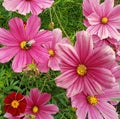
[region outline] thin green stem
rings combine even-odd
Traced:
[[[58,22],[62,30],[66,36],[68,39],[69,37],[66,32],[63,26],[62,25],[60,20],[58,16],[54,7],[53,6],[53,10],[57,19]]]

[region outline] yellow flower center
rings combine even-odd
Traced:
[[[77,67],[77,72],[80,76],[84,76],[87,72],[87,67],[85,65],[81,64]]]
[[[11,102],[11,106],[14,108],[18,108],[19,104],[20,103],[16,100],[14,100]]]
[[[105,24],[108,22],[108,18],[107,17],[103,17],[101,20],[102,23]]]
[[[34,112],[32,113],[37,113],[39,110],[38,106],[34,106],[32,110]]]
[[[20,44],[21,49],[27,50],[31,48],[31,47],[35,42],[35,40],[33,38],[32,40],[26,41],[22,41]]]
[[[22,41],[20,44],[21,49],[25,49],[27,42],[26,41]]]
[[[98,99],[94,96],[89,96],[88,95],[87,100],[89,103],[89,104],[94,105],[96,105],[98,103]]]
[[[49,53],[51,57],[54,56],[54,50],[50,49],[49,51],[48,49],[48,53]]]

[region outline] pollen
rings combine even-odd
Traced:
[[[14,100],[11,102],[11,106],[14,108],[18,108],[19,104],[20,103],[16,100]]]
[[[101,20],[101,23],[104,24],[108,23],[108,18],[107,17],[103,17]]]
[[[81,64],[77,67],[77,72],[80,76],[84,76],[87,72],[87,67],[85,65]]]
[[[34,106],[32,109],[33,113],[37,113],[39,110],[38,106]]]
[[[27,43],[26,41],[22,41],[20,44],[21,49],[25,49],[25,47]]]
[[[95,105],[99,102],[98,101],[97,97],[93,96],[88,96],[87,99],[87,101],[90,103],[88,104]]]
[[[54,50],[50,49],[49,48],[48,52],[52,58],[54,55]]]

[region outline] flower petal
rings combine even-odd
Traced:
[[[15,17],[17,18],[13,18],[9,20],[9,25],[11,34],[20,42],[23,40],[26,40],[27,39],[25,35],[25,30],[22,19]]]
[[[119,19],[120,22],[120,13],[119,15],[118,11],[120,11],[120,5],[116,5],[111,11],[108,15],[109,15],[109,17],[110,21],[117,20]],[[106,1],[107,1],[108,0],[106,0]],[[108,2],[109,4],[109,1]],[[108,6],[108,5],[107,4],[107,6]]]
[[[85,64],[84,63],[87,58],[87,57],[91,56],[91,55],[93,51],[93,41],[90,35],[91,34],[89,34],[85,31],[80,31],[82,32],[77,32],[76,37],[75,50],[76,50],[78,55],[79,55],[81,62],[81,63]]]
[[[9,11],[15,11],[17,6],[21,1],[22,0],[16,0],[18,1],[14,0],[4,0],[3,4],[2,4],[5,8],[6,9]]]
[[[112,101],[112,98],[119,98],[120,96],[120,92],[119,85],[117,83],[113,88],[109,89],[104,89],[104,93],[100,95],[98,95],[99,99],[101,100]]]
[[[48,114],[56,114],[59,110],[57,106],[53,104],[49,104],[45,105],[40,108],[42,112],[44,112]]]
[[[32,60],[33,58],[37,64],[39,63],[43,63],[44,64],[48,61],[49,57],[49,55],[46,50],[46,49],[43,48],[39,46],[35,46],[31,47],[31,49],[29,50],[29,54],[32,56]]]
[[[40,45],[48,43],[52,41],[53,39],[53,35],[52,31],[45,30],[41,30],[35,37],[36,45],[39,45],[40,47]]]
[[[89,0],[84,0],[83,2],[82,9],[83,7],[83,12],[84,16],[88,16],[89,15],[94,11],[94,7],[92,6],[97,5],[99,5],[99,0],[91,0],[93,1]]]
[[[62,33],[61,29],[57,28],[53,30],[54,39],[52,40],[55,40],[56,43],[61,42],[62,42]]]
[[[115,53],[112,48],[111,48],[108,46],[105,46],[96,48],[95,47],[92,57],[89,58],[87,62],[86,60],[87,63],[85,64],[88,65],[90,67],[102,67],[111,68],[111,65],[115,64]]]
[[[19,52],[19,48],[15,47],[2,47],[4,48],[0,48],[0,61],[1,63],[5,63],[9,61]]]
[[[36,104],[43,105],[47,103],[51,98],[51,95],[47,93],[41,93],[38,98]],[[37,94],[36,96],[38,96]],[[34,97],[33,96],[33,98],[34,98]]]
[[[37,114],[36,119],[54,119],[52,116],[44,112],[41,112]]]
[[[26,14],[30,12],[31,8],[31,3],[25,0],[23,0],[19,3],[21,4],[18,4],[18,6],[16,8],[20,14],[26,15]]]
[[[60,87],[68,89],[66,88],[70,87],[73,83],[74,85],[74,82],[78,79],[78,75],[77,77],[73,70],[67,70],[67,71],[63,73],[59,76],[55,78],[56,85]]]
[[[114,0],[108,0],[110,1],[106,0],[101,4],[101,6],[104,14],[106,17],[108,13],[113,9],[115,8],[113,8],[114,6]]]
[[[31,64],[32,62],[32,58],[29,54],[29,53],[23,50],[21,50],[15,57],[12,64],[12,67],[15,72],[22,72],[23,68],[24,68],[28,65],[26,64]]]
[[[66,93],[67,97],[71,97],[74,96],[79,93],[83,91],[84,87],[83,80],[85,79],[80,78],[82,79],[78,79],[68,88],[67,89],[67,95]]]
[[[109,34],[109,32],[106,25],[101,25],[98,31],[98,35],[101,39],[105,39],[108,38]]]
[[[2,45],[11,46],[18,46],[19,44],[15,38],[13,37],[11,33],[3,28],[0,28],[0,42]]]
[[[89,95],[93,95],[100,94],[102,93],[102,87],[97,81],[93,80],[93,76],[92,78],[88,75],[85,77],[84,77],[83,81],[84,79],[84,90],[83,90],[86,94],[86,91]]]
[[[97,14],[93,12],[93,13],[88,16],[87,18],[90,25],[99,25],[100,23],[100,16]]]
[[[115,108],[110,104],[105,102],[100,102],[102,103],[98,103],[96,106],[99,110],[101,114],[102,114],[105,119],[118,119],[118,115]]]
[[[54,57],[49,59],[49,61],[48,65],[52,70],[56,71],[60,70],[60,66],[59,65],[60,62],[59,58],[58,58],[54,56]]]
[[[87,30],[86,31],[92,35],[95,34],[96,36],[100,27],[100,25],[91,25],[93,26],[88,26]]]
[[[88,117],[90,119],[103,119],[103,118],[99,111],[97,110],[99,109],[95,109],[97,108],[93,106],[89,106]],[[106,119],[107,119],[107,118],[106,117]]]
[[[72,66],[76,66],[79,62],[79,57],[77,53],[73,47],[71,45],[67,44],[57,44],[56,48],[57,52],[57,54],[60,58],[61,60],[67,64],[71,65]]]
[[[118,42],[120,39],[120,32],[119,34],[118,30],[116,30],[114,26],[108,25],[107,24],[107,28],[109,32],[109,37],[112,38],[116,39]]]
[[[34,15],[33,15],[29,17],[25,28],[26,32],[26,35],[30,38],[28,39],[33,39],[36,35],[37,34],[39,29],[41,25],[41,21],[39,17]]]
[[[114,86],[115,82],[115,78],[110,70],[103,68],[99,68],[95,67],[97,68],[91,68],[89,71],[89,75],[88,73],[89,77],[90,77],[100,84],[102,87],[108,88],[112,88]],[[104,83],[105,82],[107,83]]]

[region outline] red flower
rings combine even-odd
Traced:
[[[11,93],[5,98],[4,103],[4,111],[9,113],[13,115],[11,116],[17,116],[21,114],[19,113],[24,113],[26,106],[26,101],[23,95],[19,93],[13,92]]]

